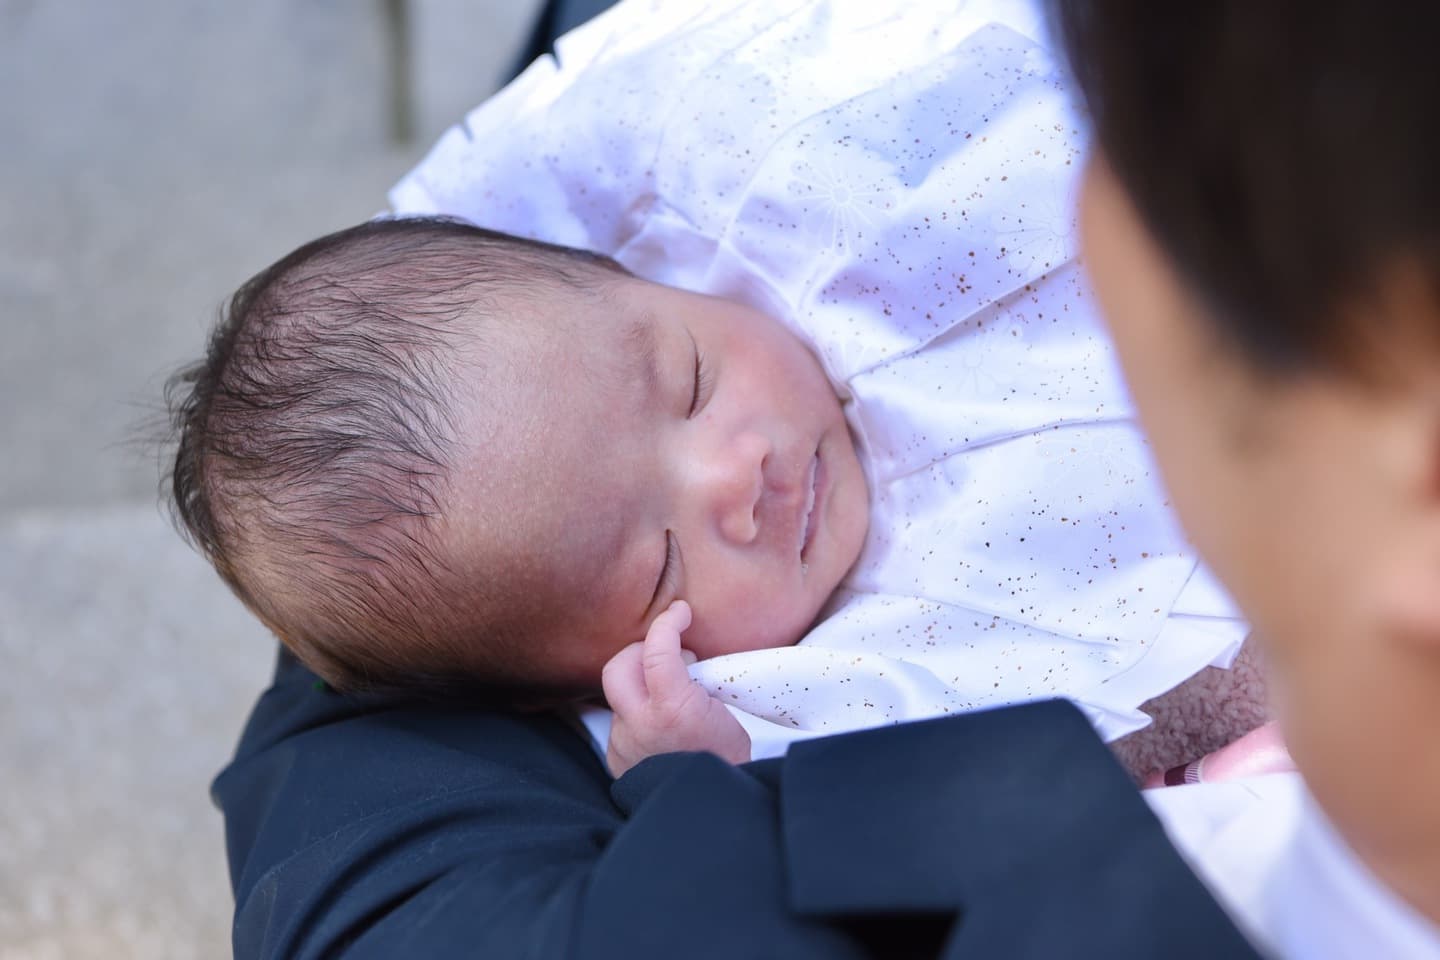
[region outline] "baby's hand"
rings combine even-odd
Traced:
[[[614,656],[604,668],[602,679],[605,696],[615,715],[610,734],[607,761],[613,775],[618,777],[648,756],[679,751],[710,751],[735,764],[750,760],[751,743],[748,734],[724,706],[689,677],[680,635],[691,623],[691,610],[684,601],[676,601],[653,621],[644,641],[631,644]]]

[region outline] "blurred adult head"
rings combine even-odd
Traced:
[[[1433,732],[1440,728],[1440,124],[1440,72],[1432,66],[1440,9],[1403,4],[1241,2],[1178,5],[1135,0],[1057,0],[1053,11],[1093,120],[1095,140],[1081,201],[1085,259],[1176,507],[1194,540],[1253,621],[1272,658],[1287,738],[1314,794],[1357,851],[1400,893],[1440,917],[1440,752]]]

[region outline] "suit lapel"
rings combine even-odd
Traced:
[[[923,913],[955,915],[947,952],[954,956],[1013,957],[1111,956],[1254,957],[1255,953],[1177,854],[1145,802],[1079,711],[1064,701],[1051,701],[792,745],[783,769],[781,797],[791,903],[799,912],[818,916]]]

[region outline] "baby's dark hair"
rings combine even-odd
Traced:
[[[505,652],[515,650],[526,625],[496,611],[456,605],[456,596],[505,594],[465,580],[441,545],[438,526],[446,507],[458,438],[456,378],[461,355],[487,340],[479,328],[504,303],[544,289],[593,290],[624,270],[607,257],[488,231],[451,218],[378,219],[305,244],[246,282],[228,302],[201,361],[174,374],[165,389],[176,449],[167,484],[172,512],[182,533],[205,555],[236,594],[302,661],[335,688],[347,691],[397,689],[443,694],[501,688],[516,670]]]

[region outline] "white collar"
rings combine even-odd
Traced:
[[[1297,774],[1276,774],[1233,782],[1166,788],[1147,792],[1146,797],[1178,849],[1237,922],[1259,946],[1277,957],[1315,958],[1385,958],[1389,960],[1440,960],[1440,929],[1389,890],[1358,858],[1327,820]]]

